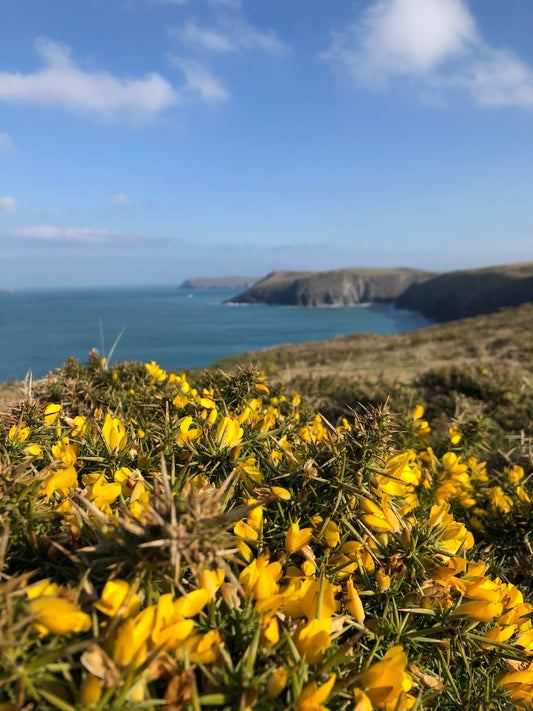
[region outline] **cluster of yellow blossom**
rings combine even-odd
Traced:
[[[65,572],[60,585],[48,576],[26,588],[28,628],[40,646],[66,636],[79,638],[79,644],[53,648],[74,660],[77,684],[59,682],[65,708],[102,708],[121,701],[146,709],[158,699],[183,709],[207,707],[312,711],[352,708],[361,711],[438,707],[438,693],[443,689],[460,706],[465,697],[451,679],[450,665],[463,663],[466,646],[479,660],[491,660],[482,695],[501,693],[505,703],[521,707],[533,702],[533,640],[532,607],[515,585],[490,572],[488,563],[473,555],[475,533],[488,518],[530,503],[523,467],[509,464],[505,482],[492,482],[484,462],[460,450],[464,443],[459,425],[451,427],[447,449],[437,456],[430,445],[431,428],[420,405],[409,418],[418,444],[402,450],[383,443],[357,459],[365,429],[356,422],[334,426],[304,407],[299,396],[272,395],[262,376],[244,373],[232,379],[222,374],[193,387],[185,374],[168,373],[152,361],[130,382],[119,369],[99,374],[121,406],[95,404],[81,413],[53,401],[40,409],[40,417],[25,415],[7,429],[6,448],[17,472],[25,468],[34,474],[36,515],[55,556],[65,555]],[[5,692],[10,703],[24,695],[14,680]],[[469,513],[462,521],[455,515],[456,506]],[[9,563],[17,574],[14,553]],[[45,692],[37,701],[50,701]]]

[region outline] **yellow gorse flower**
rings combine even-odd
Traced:
[[[86,495],[87,499],[100,509],[111,504],[121,495],[122,488],[120,483],[108,483],[103,473],[90,486]]]
[[[148,372],[154,381],[162,382],[166,380],[168,376],[166,372],[154,361],[149,364],[145,364],[145,368]]]
[[[215,436],[215,443],[220,448],[232,448],[237,446],[242,442],[243,430],[238,420],[237,420],[227,416],[222,419],[217,428]]]
[[[503,610],[503,605],[499,602],[491,602],[484,600],[471,600],[473,601],[464,602],[457,606],[455,610],[455,615],[465,616],[473,620],[485,622],[491,622],[502,614]]]
[[[55,583],[50,583],[48,578],[31,587],[28,591],[30,613],[35,617],[34,628],[41,637],[48,634],[65,635],[76,633],[87,632],[91,626],[91,619],[89,615],[83,612],[72,602],[65,597],[60,595],[68,591],[62,591]]]
[[[269,553],[264,553],[256,559],[253,559],[249,565],[243,569],[239,576],[239,580],[245,591],[248,596],[253,596],[257,599],[262,600],[278,593],[278,582],[282,575],[282,568],[280,562],[269,563]]]
[[[282,487],[274,486],[271,489],[272,494],[277,498],[284,501],[288,501],[292,499],[290,491]]]
[[[222,638],[218,630],[212,630],[202,635],[193,635],[187,639],[184,646],[187,649],[189,660],[196,664],[201,664],[205,665],[214,663],[219,657],[219,647],[222,643]]]
[[[508,692],[514,705],[519,705],[519,708],[524,708],[524,705],[529,705],[533,703],[533,662],[527,668],[522,670],[509,672],[503,675],[500,681],[502,688]]]
[[[453,425],[449,430],[449,435],[451,444],[457,444],[461,441],[462,437],[462,434],[460,429],[457,425]]]
[[[77,445],[71,445],[68,437],[63,437],[60,441],[51,447],[53,458],[59,462],[59,466],[66,467],[74,465],[77,460]]]
[[[83,682],[80,692],[80,699],[84,705],[94,705],[100,700],[104,687],[104,681],[91,674]]]
[[[61,411],[61,405],[56,403],[51,403],[47,405],[44,411],[44,420],[46,425],[50,425],[54,424],[58,417]]]
[[[29,436],[30,432],[30,428],[23,422],[20,423],[12,426],[9,430],[8,435],[8,439],[13,442],[23,442],[27,440]]]
[[[361,623],[364,622],[365,616],[364,608],[360,597],[352,579],[348,578],[346,582],[346,595],[344,599],[344,604],[346,608],[355,619],[356,621]]]
[[[331,645],[330,629],[331,631],[332,617],[319,619],[313,619],[299,628],[295,638],[295,644],[298,651],[308,664],[319,664],[323,659],[326,651]]]
[[[413,686],[412,678],[406,671],[408,660],[401,646],[394,646],[388,650],[382,660],[373,664],[358,677],[358,683],[370,700],[375,709],[394,709],[402,692],[408,692]]]
[[[111,453],[117,453],[125,449],[127,442],[125,427],[120,420],[109,413],[107,413],[102,428],[102,435]]]
[[[30,611],[36,618],[35,628],[41,634],[46,634],[50,633],[58,635],[65,635],[77,632],[85,632],[89,630],[91,626],[91,618],[72,603],[63,598],[53,597],[47,597],[45,598],[37,598],[30,603]]]
[[[136,614],[139,608],[140,603],[138,595],[134,593],[130,594],[130,585],[125,580],[117,579],[106,582],[100,598],[93,606],[109,617],[115,617],[121,609],[124,617]]]
[[[279,667],[273,671],[268,680],[267,685],[267,694],[269,698],[275,698],[280,695],[286,686],[289,673],[284,667]]]
[[[312,528],[307,528],[299,529],[299,521],[298,521],[290,525],[285,538],[285,549],[290,554],[298,551],[305,547],[310,541],[312,537]]]
[[[509,479],[512,483],[516,485],[521,481],[524,476],[524,468],[519,465],[513,465],[509,472]]]
[[[72,466],[68,466],[52,472],[50,476],[44,480],[43,487],[47,502],[51,498],[54,493],[58,492],[64,496],[68,495],[71,489],[74,489],[78,484],[78,475],[76,469]]]
[[[147,650],[147,643],[154,625],[155,613],[155,608],[152,606],[137,614],[136,617],[129,618],[122,622],[115,632],[112,639],[111,646],[112,658],[115,664],[120,667],[124,667],[132,665],[135,668],[143,664],[146,658]]]
[[[332,674],[327,682],[319,686],[316,682],[312,682],[304,687],[297,701],[296,707],[297,711],[327,711],[327,707],[322,704],[328,700],[336,680],[336,675]]]
[[[324,526],[323,516],[317,515],[312,518],[313,523],[318,529],[317,538],[323,542],[324,538],[328,547],[333,548],[339,544],[340,540],[340,534],[338,525],[332,520],[327,521],[326,525]]]
[[[359,688],[354,688],[354,700],[355,702],[354,711],[373,711],[372,703],[369,697]]]
[[[43,451],[41,446],[37,444],[30,444],[24,448],[25,453],[33,457],[40,457],[43,455]]]
[[[389,498],[386,494],[382,496],[381,506],[368,499],[361,499],[360,506],[364,514],[361,518],[365,525],[375,531],[387,531],[396,532],[400,530],[401,526],[399,518],[393,511],[389,503]]]
[[[200,437],[202,433],[202,430],[198,428],[190,428],[193,423],[193,418],[189,415],[180,420],[179,425],[179,433],[177,436],[177,444],[184,446],[196,442]]]
[[[82,439],[85,435],[88,429],[88,424],[86,418],[82,416],[77,416],[73,418],[64,418],[68,426],[72,428],[71,432],[71,436],[75,439]]]

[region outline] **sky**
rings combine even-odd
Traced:
[[[0,288],[173,284],[195,276],[262,276],[275,269],[331,269],[343,267],[414,267],[440,271],[533,260],[533,2],[525,0],[123,0],[0,0]]]

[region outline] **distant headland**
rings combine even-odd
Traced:
[[[187,279],[180,284],[179,289],[188,290],[218,288],[239,289],[247,289],[253,285],[258,280],[257,277],[251,277],[231,276],[229,277],[200,277]]]
[[[448,321],[493,312],[500,308],[516,306],[533,301],[533,262],[439,273],[407,268],[388,269],[350,268],[322,272],[300,271],[273,271],[227,302],[235,303],[293,305],[306,306],[347,305],[389,302],[400,308],[416,311],[435,321]]]

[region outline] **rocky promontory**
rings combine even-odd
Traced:
[[[322,272],[280,271],[272,272],[242,293],[227,301],[234,303],[262,303],[307,306],[346,305],[394,301],[412,285],[422,282],[434,276],[434,272],[406,268],[386,269],[358,268],[346,268]]]

